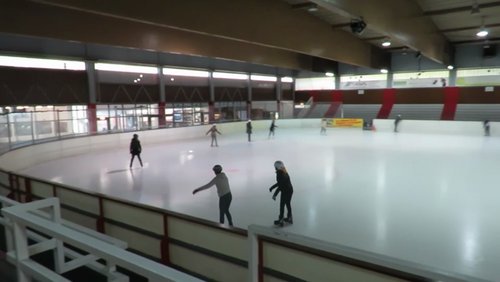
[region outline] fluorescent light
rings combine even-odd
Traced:
[[[244,80],[248,79],[248,75],[240,73],[236,73],[218,72],[213,72],[213,74],[212,74],[214,78],[229,79]]]
[[[381,69],[380,72],[385,74],[389,72],[388,71],[387,69]]]
[[[54,60],[56,59],[44,59],[23,57],[9,56],[0,56],[0,66],[16,67],[31,68],[52,69],[81,70],[85,70],[85,63],[80,61]]]
[[[194,70],[185,69],[169,68],[163,68],[163,74],[166,75],[179,76],[198,77],[203,77],[208,78],[210,74],[208,71]]]
[[[330,72],[326,72],[325,75],[329,77],[333,77],[334,75],[334,73]]]
[[[134,65],[115,64],[105,63],[97,63],[95,64],[95,68],[96,70],[107,71],[122,72],[135,73],[139,73],[158,74],[158,70],[157,67],[142,66]]]
[[[392,43],[388,40],[386,40],[380,44],[384,47],[389,47],[391,44]]]
[[[448,65],[447,68],[449,70],[453,70],[454,68],[454,66],[452,65]]]
[[[482,29],[478,32],[475,34],[479,37],[485,37],[487,36],[489,32],[483,28],[484,29]]]
[[[258,81],[266,81],[275,82],[277,81],[277,77],[271,76],[256,75],[252,75],[250,76],[251,80]]]
[[[288,83],[293,83],[293,78],[291,77],[281,77],[281,82]]]

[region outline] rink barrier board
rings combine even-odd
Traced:
[[[108,201],[104,200],[104,212],[106,220],[113,220],[117,222],[122,222],[128,225],[134,226],[142,230],[148,231],[157,234],[162,234],[163,230],[163,216],[161,213],[137,208],[129,205],[114,201]],[[126,217],[126,222],[122,221]]]
[[[214,257],[179,246],[175,245],[171,247],[172,261],[173,264],[190,270],[208,277],[213,281],[225,281],[229,282],[236,281],[247,281],[248,277],[248,270],[246,266],[240,266]]]
[[[177,218],[169,218],[169,238],[178,240],[197,246],[203,246],[204,248],[224,255],[242,260],[247,260],[247,242],[246,235],[235,234],[226,232],[225,228],[213,228],[198,224],[194,224],[191,222],[187,222]],[[222,245],[218,242],[224,242]],[[204,234],[201,237],[200,234]]]
[[[139,250],[140,252],[156,258],[160,258],[161,256],[160,239],[155,238],[146,234],[138,232],[113,224],[105,222],[106,235],[122,240],[128,243],[128,247],[135,250]]]
[[[283,244],[270,242],[264,239],[263,242],[263,268],[264,274],[271,273],[285,280],[290,279],[290,276],[305,281],[327,281],[334,277],[342,281],[359,281],[382,282],[419,281],[429,281],[423,278],[415,276],[401,275],[406,277],[394,277],[395,274],[393,269],[382,270],[378,267],[364,263],[362,267],[356,265],[362,265],[362,263],[351,259],[344,258],[345,264],[340,257],[334,258],[328,255],[320,256],[322,255],[312,254],[307,251],[302,251]],[[305,265],[309,267],[302,267]],[[373,270],[368,269],[373,268]]]

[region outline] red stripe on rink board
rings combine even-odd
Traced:
[[[392,108],[395,102],[396,90],[394,89],[384,89],[383,92],[383,100],[382,107],[381,107],[377,116],[377,119],[387,119],[389,116],[392,110]]]
[[[457,87],[448,87],[444,89],[445,98],[444,96],[444,105],[441,116],[441,120],[454,120],[455,115],[458,102],[459,94],[459,88]]]
[[[342,91],[338,90],[333,90],[332,93],[332,101],[329,108],[325,114],[324,113],[324,117],[334,117],[340,107],[341,102],[342,104],[343,98]]]

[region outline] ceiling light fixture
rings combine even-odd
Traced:
[[[476,34],[476,36],[481,37],[486,37],[489,33],[483,26]]]
[[[452,65],[448,65],[447,68],[449,70],[453,70],[454,68],[454,66]]]
[[[313,3],[311,3],[311,6],[307,8],[307,11],[311,12],[315,12],[318,11],[318,7],[317,4]]]
[[[380,72],[386,74],[388,73],[388,70],[386,69],[381,69]]]
[[[328,77],[333,77],[334,75],[335,74],[331,72],[327,72],[324,74]]]
[[[384,47],[388,47],[391,46],[391,43],[389,39],[387,39],[383,41],[381,45]]]
[[[484,17],[481,17],[481,25],[480,29],[476,34],[477,37],[485,37],[487,36],[489,32],[485,29]]]

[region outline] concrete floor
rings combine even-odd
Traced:
[[[249,143],[246,135],[219,135],[219,147],[210,147],[209,137],[177,143],[151,144],[142,139],[144,168],[136,160],[132,169],[128,169],[129,159],[128,148],[123,147],[113,150],[57,160],[31,167],[20,172],[93,191],[187,214],[201,218],[218,221],[218,199],[215,187],[192,196],[192,190],[210,181],[214,175],[211,169],[214,164],[221,164],[229,179],[233,196],[231,211],[235,225],[244,228],[251,224],[271,226],[278,215],[278,201],[272,201],[268,188],[275,183],[274,160],[281,160],[285,163],[294,187],[293,203],[294,225],[286,227],[287,231],[416,263],[445,271],[463,274],[494,281],[500,281],[500,243],[500,222],[496,213],[500,199],[500,165],[500,142],[497,138],[362,131],[357,129],[329,129],[327,136],[321,136],[318,129],[278,129],[274,139],[267,139],[267,131],[253,134],[254,141]]]

